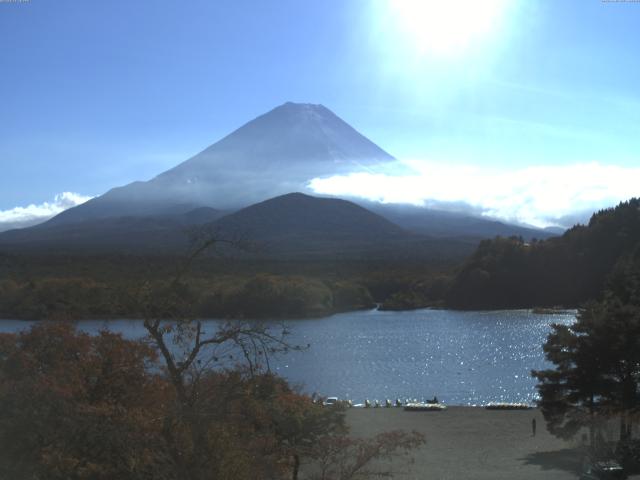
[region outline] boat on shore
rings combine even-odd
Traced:
[[[407,403],[404,407],[404,411],[443,411],[447,409],[447,406],[441,403],[433,403],[415,402]]]

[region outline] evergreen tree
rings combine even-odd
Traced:
[[[540,405],[550,432],[564,438],[573,436],[581,427],[590,426],[592,443],[594,431],[600,421],[605,421],[615,415],[620,419],[620,440],[630,437],[633,418],[640,409],[640,396],[638,389],[640,378],[640,248],[619,261],[608,283],[608,287],[600,302],[592,302],[579,311],[576,323],[570,326],[555,325],[544,346],[545,356],[556,368],[531,372],[539,381]]]

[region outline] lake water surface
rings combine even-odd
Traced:
[[[358,404],[366,399],[429,398],[435,395],[447,404],[481,404],[492,401],[533,402],[536,395],[535,380],[530,377],[530,370],[546,368],[542,347],[552,323],[570,324],[575,321],[575,312],[548,315],[535,314],[528,310],[473,312],[423,309],[415,311],[395,312],[365,311],[344,313],[322,318],[286,321],[291,331],[290,342],[302,345],[311,344],[307,350],[292,352],[271,360],[272,369],[292,382],[302,385],[304,391],[352,399]],[[78,322],[78,328],[91,333],[104,328],[123,333],[126,338],[141,338],[145,333],[141,322],[136,320],[89,321]],[[10,332],[29,327],[32,322],[0,320],[0,332]],[[213,326],[217,320],[208,320]]]

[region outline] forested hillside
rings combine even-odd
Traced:
[[[566,232],[563,236],[541,241],[526,242],[516,237],[485,240],[459,270],[450,287],[446,297],[446,303],[449,307],[467,309],[485,309],[563,306],[568,307],[577,306],[589,299],[596,298],[603,289],[606,280],[617,264],[623,264],[640,246],[640,199],[634,198],[613,208],[600,211],[594,214],[586,226],[576,226]]]
[[[182,296],[192,304],[193,315],[202,318],[222,317],[275,318],[319,316],[341,311],[371,308],[382,303],[388,308],[414,308],[439,304],[446,288],[449,273],[461,257],[440,263],[378,258],[374,259],[322,258],[316,261],[280,261],[249,258],[204,256],[192,265],[190,274],[184,279]],[[140,295],[148,288],[162,292],[172,280],[185,261],[184,257],[111,255],[95,256],[69,255],[44,255],[36,256],[0,254],[0,318],[35,319],[141,318]]]

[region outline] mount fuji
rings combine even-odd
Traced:
[[[396,162],[395,158],[362,135],[323,105],[288,103],[277,107],[247,123],[193,157],[147,181],[139,181],[115,188],[78,206],[68,209],[40,225],[0,233],[0,248],[7,250],[86,251],[99,250],[126,251],[151,249],[175,251],[185,245],[184,230],[196,226],[216,225],[226,227],[242,224],[244,231],[251,230],[258,238],[277,239],[292,250],[298,249],[293,240],[308,244],[311,239],[323,239],[322,245],[336,247],[348,237],[353,245],[384,243],[413,242],[417,236],[464,238],[465,244],[496,235],[520,235],[526,238],[550,236],[548,232],[504,224],[487,219],[407,206],[388,206],[359,202],[358,208],[350,202],[326,202],[303,195],[286,196],[296,191],[309,195],[308,183],[312,178],[383,169]],[[308,219],[296,204],[307,205]],[[278,234],[277,229],[287,232],[287,242]],[[266,223],[260,215],[273,217],[274,222]],[[290,215],[292,219],[274,219],[279,215]],[[277,201],[264,203],[278,197],[283,197]],[[247,208],[262,203],[261,207]]]
[[[112,189],[105,194],[60,214],[51,220],[52,224],[77,222],[83,220],[109,217],[175,214],[201,207],[211,207],[221,210],[233,210],[286,193],[307,190],[306,183],[314,177],[344,173],[370,168],[393,161],[393,157],[362,135],[323,105],[297,104],[288,102],[254,119],[186,161],[148,181],[136,182]]]

